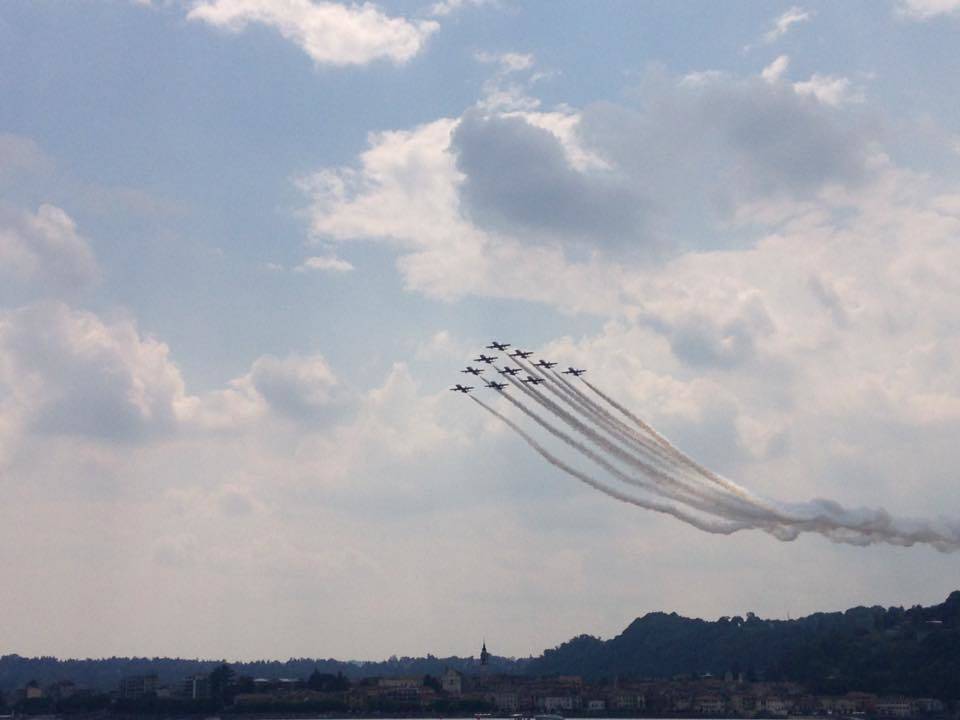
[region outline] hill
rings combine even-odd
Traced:
[[[531,661],[525,672],[541,675],[570,674],[593,679],[618,676],[667,677],[679,674],[732,673],[760,679],[798,681],[814,692],[829,693],[856,690],[958,699],[960,689],[960,591],[953,592],[944,603],[929,607],[855,607],[844,612],[818,613],[795,620],[765,620],[748,613],[747,617],[725,617],[713,622],[657,612],[638,618],[616,637],[606,641],[590,636],[577,637]]]

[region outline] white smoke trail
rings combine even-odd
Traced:
[[[766,508],[758,508],[726,493],[682,471],[680,476],[662,471],[616,445],[552,402],[535,389],[526,387],[522,382],[514,381],[515,386],[594,444],[656,483],[655,489],[659,494],[695,507],[705,512],[719,515],[717,506],[721,506],[734,519],[747,519],[760,525],[766,525],[780,520],[776,513]],[[632,476],[620,473],[616,476],[623,482],[650,490],[649,483]],[[555,435],[557,431],[518,403],[518,408]],[[675,462],[672,468],[676,474],[677,468]],[[581,452],[583,446],[577,445]]]
[[[960,550],[960,521],[944,519],[933,521],[893,517],[883,509],[860,508],[848,509],[830,500],[816,499],[810,502],[772,505],[757,497],[741,486],[705,468],[677,448],[651,426],[587,381],[581,379],[594,393],[634,423],[636,429],[625,424],[553,371],[552,376],[564,390],[548,385],[548,389],[573,411],[574,415],[542,393],[509,376],[510,383],[606,453],[641,473],[643,480],[626,474],[606,460],[603,456],[564,433],[512,398],[507,399],[540,426],[563,441],[621,481],[650,492],[666,497],[719,520],[705,519],[667,503],[641,499],[609,487],[575,470],[550,454],[508,419],[477,400],[516,431],[539,453],[553,465],[600,491],[625,502],[667,513],[704,530],[727,533],[748,527],[763,530],[784,541],[796,539],[803,532],[815,532],[836,542],[858,545],[885,543],[904,546],[927,544],[943,552]],[[528,367],[518,359],[514,359],[521,368],[550,382],[551,376]]]
[[[751,508],[746,510],[730,499],[692,491],[667,475],[636,459],[589,430],[581,431],[583,425],[568,416],[565,421],[603,449],[641,472],[644,479],[628,475],[590,448],[584,445],[551,424],[510,396],[505,395],[506,399],[545,430],[585,456],[622,482],[675,500],[708,514],[723,516],[726,520],[746,521],[754,527],[768,529],[776,520],[759,514]],[[514,381],[515,385],[534,400],[543,401],[533,389],[524,387],[521,383]],[[722,515],[718,510],[718,505],[726,508],[728,515]],[[551,410],[559,416],[567,415],[561,411]],[[664,483],[673,486],[664,488]]]
[[[699,473],[708,480],[717,484],[734,493],[748,502],[763,508],[771,512],[780,512],[768,503],[758,498],[741,486],[717,474],[702,466],[677,448],[651,426],[612,398],[601,391],[588,381],[581,377],[581,381],[595,393],[631,420],[639,427],[656,439],[662,446],[666,448],[681,462]]]
[[[832,501],[819,499],[807,503],[784,505],[778,508],[768,506],[772,514],[777,516],[778,526],[775,531],[765,527],[781,540],[793,540],[802,532],[817,532],[837,542],[860,545],[867,545],[879,542],[907,546],[920,543],[929,544],[941,551],[952,551],[960,549],[960,527],[944,519],[935,523],[919,520],[895,519],[882,509],[861,508],[856,510],[847,509]],[[582,382],[594,392],[676,453],[677,459],[739,495],[754,498],[745,488],[705,468],[677,448],[648,424],[589,382],[581,378]]]
[[[729,534],[751,526],[743,523],[725,522],[717,522],[695,516],[669,504],[645,500],[629,495],[598,481],[566,464],[537,443],[534,439],[506,417],[476,397],[469,396],[476,402],[511,428],[539,454],[555,467],[597,490],[620,501],[657,512],[670,515],[701,530],[715,534]]]
[[[724,493],[718,493],[716,488],[704,483],[701,476],[677,465],[674,455],[641,436],[637,436],[634,430],[611,415],[587,397],[571,388],[572,392],[564,393],[559,388],[554,378],[543,369],[538,374],[545,379],[547,389],[559,397],[576,412],[585,416],[600,428],[633,451],[643,456],[635,459],[644,462],[643,466],[638,467],[635,462],[626,461],[642,472],[649,473],[650,462],[661,473],[665,474],[681,493],[688,495],[693,492],[698,498],[708,494],[714,501],[728,506],[733,505],[732,510],[738,514],[745,514],[755,518],[759,517],[757,512],[751,508],[744,513],[741,499],[732,499]],[[549,404],[538,390],[524,388],[532,398],[556,414],[556,406]],[[772,511],[770,507],[754,502],[750,503],[768,513]],[[673,499],[681,499],[674,493],[669,493]]]
[[[675,469],[675,464],[669,454],[659,447],[643,441],[638,441],[631,432],[629,428],[625,428],[620,421],[601,412],[597,412],[597,408],[583,401],[560,384],[552,381],[544,370],[539,374],[549,381],[545,385],[546,389],[554,395],[575,413],[605,432],[613,439],[642,456],[644,460],[651,463],[663,472],[669,473]]]

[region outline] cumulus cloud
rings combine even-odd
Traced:
[[[229,433],[247,430],[274,419],[289,421],[307,430],[342,420],[357,402],[353,391],[342,385],[321,354],[307,355],[290,354],[282,357],[263,355],[253,362],[248,372],[229,381],[224,388],[184,398],[180,405],[180,419],[183,426],[197,432]]]
[[[338,410],[343,401],[338,380],[322,356],[318,355],[304,357],[296,355],[279,358],[267,355],[255,361],[249,374],[250,383],[274,410],[280,414],[298,419],[313,421],[328,416]]]
[[[311,201],[311,230],[315,241],[324,245],[364,240],[389,243],[401,252],[398,264],[408,287],[431,296],[449,298],[472,294],[558,302],[565,307],[604,313],[633,312],[635,279],[615,257],[627,249],[660,258],[693,247],[723,247],[726,234],[712,231],[716,221],[742,223],[743,208],[796,206],[829,191],[855,188],[864,183],[878,159],[877,132],[869,117],[852,111],[849,103],[830,104],[777,78],[739,78],[717,73],[705,73],[694,82],[653,72],[638,90],[636,104],[596,103],[584,109],[505,111],[472,109],[459,118],[445,118],[413,128],[372,134],[357,164],[319,170],[300,183]]]
[[[462,205],[472,220],[481,226],[505,232],[526,233],[547,233],[554,237],[600,237],[615,241],[643,236],[643,201],[622,178],[603,172],[588,174],[571,166],[557,136],[518,117],[483,116],[477,113],[468,113],[462,119],[452,137],[450,148],[457,158],[457,168],[465,178],[460,190]]]
[[[0,276],[8,286],[13,285],[35,296],[71,294],[84,290],[96,282],[100,273],[92,250],[87,240],[79,234],[75,223],[66,212],[56,206],[44,204],[35,212],[13,212],[6,222],[0,219]]]
[[[436,22],[425,20],[413,21],[387,15],[372,3],[350,4],[311,0],[204,0],[195,4],[188,14],[189,19],[206,23],[233,32],[240,32],[250,24],[259,23],[275,29],[285,38],[296,44],[318,64],[339,66],[366,64],[379,59],[385,59],[398,64],[406,62],[421,51],[428,37],[440,27]]]
[[[669,83],[654,77],[642,91],[643,102],[636,108],[604,103],[585,108],[580,127],[586,145],[603,158],[624,168],[648,193],[669,203],[669,196],[681,196],[681,187],[697,187],[708,198],[726,196],[728,201],[741,202],[752,196],[808,196],[830,183],[848,184],[862,181],[869,161],[875,129],[860,116],[840,112],[815,98],[798,93],[791,86],[772,81],[782,69],[773,64],[766,81],[718,76],[694,85]]]
[[[141,335],[133,321],[125,319],[107,323],[92,313],[72,309],[60,303],[46,303],[5,312],[0,315],[0,383],[9,395],[8,410],[28,432],[56,435],[72,435],[108,440],[135,441],[170,433],[176,428],[178,407],[185,397],[183,381],[164,343]]]
[[[102,442],[141,443],[177,435],[182,431],[232,433],[272,419],[284,419],[309,428],[338,421],[356,404],[351,391],[343,387],[321,355],[262,356],[255,361],[247,373],[229,382],[224,388],[199,395],[188,394],[180,372],[165,343],[141,333],[133,319],[123,318],[107,321],[90,312],[73,309],[60,302],[46,302],[0,313],[0,449],[28,436],[86,438]]]
[[[451,136],[459,121],[445,118],[408,130],[372,134],[369,148],[362,153],[356,166],[323,169],[300,181],[311,202],[311,232],[315,241],[325,244],[369,240],[386,243],[402,252],[397,264],[409,288],[445,300],[471,294],[489,294],[500,297],[546,300],[554,298],[558,287],[582,289],[568,294],[570,304],[582,308],[610,307],[621,294],[620,270],[594,258],[576,267],[568,264],[560,247],[532,245],[528,239],[518,239],[489,232],[471,223],[462,212],[459,190],[464,178],[457,168],[455,155],[450,152]],[[540,113],[524,116],[532,126],[555,129],[573,168],[592,156],[573,147],[572,119],[562,113]]]

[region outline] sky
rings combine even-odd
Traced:
[[[509,429],[449,388],[466,362],[495,337],[579,368],[704,464],[766,497],[793,503],[820,497],[913,518],[959,517],[960,291],[960,2],[953,0],[825,3],[417,0],[356,4],[316,0],[5,0],[0,12],[0,652],[67,656],[162,655],[227,659],[477,654],[482,640],[497,655],[535,655],[582,632],[609,638],[645,612],[663,610],[707,618],[746,613],[784,617],[861,605],[936,604],[958,587],[960,555],[922,546],[848,546],[811,533],[785,543],[755,530],[719,537],[601,495],[548,465]]]

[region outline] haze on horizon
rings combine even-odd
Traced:
[[[493,338],[522,343],[553,360],[581,368],[698,461],[764,496],[798,503],[818,496],[916,518],[957,517],[960,414],[960,105],[960,1],[823,2],[517,2],[513,0],[398,0],[362,5],[314,0],[9,0],[0,7],[0,604],[4,611],[0,652],[70,656],[149,655],[252,658],[472,655],[483,636],[495,654],[526,657],[583,632],[608,637],[650,610],[710,618],[747,613],[781,618],[860,605],[930,605],[956,589],[960,556],[922,547],[853,547],[806,535],[786,544],[754,531],[720,538],[601,496],[547,465],[497,419],[447,390],[464,364]]]

